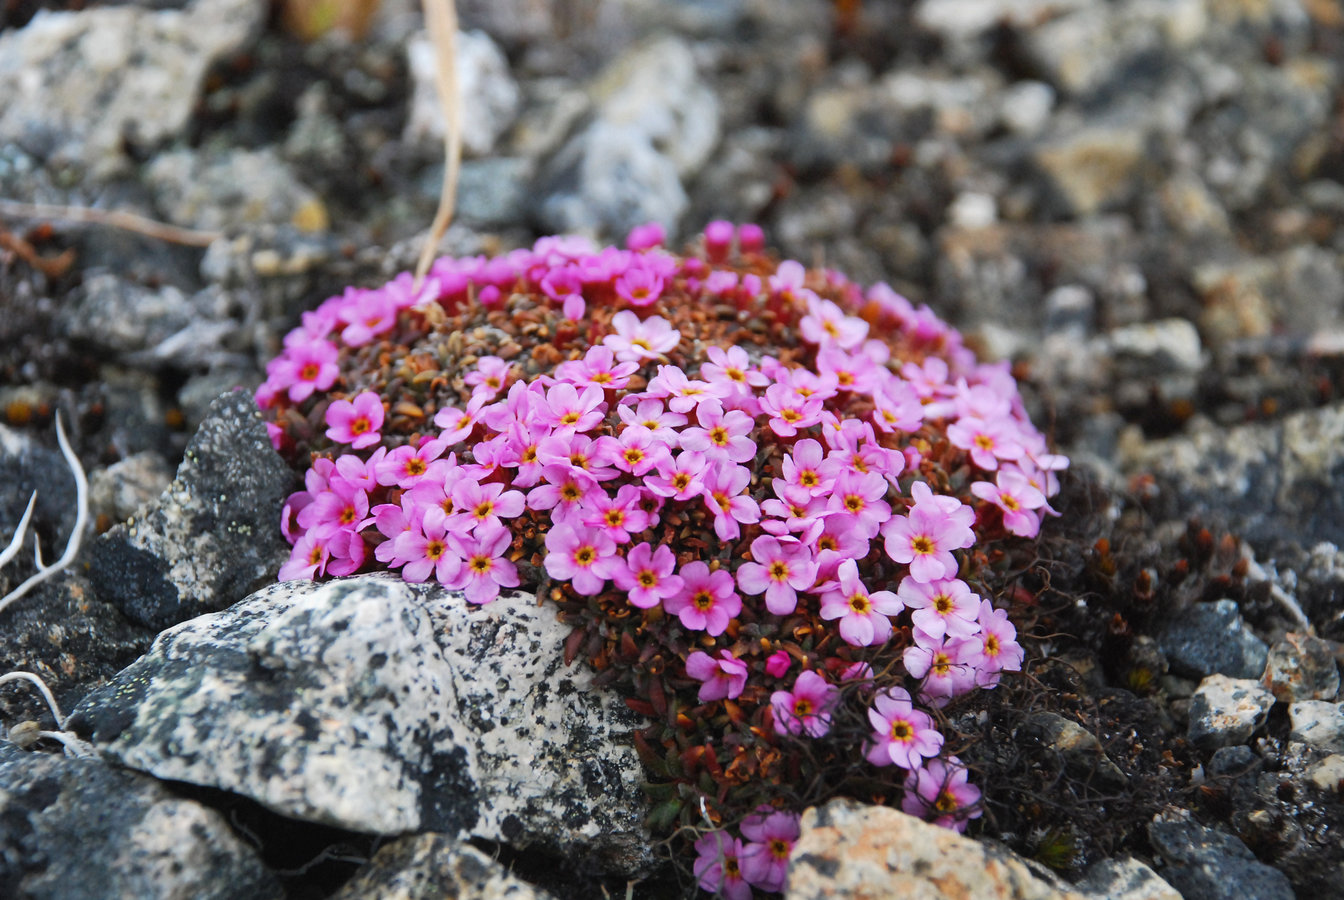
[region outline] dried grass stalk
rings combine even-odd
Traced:
[[[461,123],[461,107],[456,67],[456,38],[458,23],[454,0],[422,0],[428,33],[437,52],[436,85],[445,123],[445,170],[438,208],[416,267],[415,285],[417,290],[432,262],[439,242],[451,222],[455,205],[462,146]]]

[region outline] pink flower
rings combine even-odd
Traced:
[[[580,521],[584,526],[597,529],[619,544],[629,543],[632,533],[640,533],[650,526],[649,516],[639,507],[642,492],[637,486],[627,484],[620,486],[614,498],[600,490],[592,491],[584,501]]]
[[[981,796],[979,789],[968,783],[968,771],[955,756],[945,760],[931,759],[921,768],[911,771],[904,782],[905,794],[902,801],[902,809],[908,814],[929,820],[940,826],[961,832],[965,830],[968,819],[977,818],[983,813],[977,805]]]
[[[969,451],[972,461],[983,470],[997,470],[1000,460],[1014,461],[1022,457],[1024,451],[1017,434],[1019,427],[1013,419],[1003,418],[986,421],[970,416],[965,416],[947,427],[948,438],[953,445]]]
[[[704,454],[693,451],[683,451],[674,456],[665,456],[657,464],[657,475],[647,475],[644,482],[646,489],[660,496],[682,501],[690,500],[701,493],[703,489],[702,476],[706,469],[707,463]]]
[[[741,824],[741,832],[750,843],[745,844],[740,855],[740,863],[743,875],[752,885],[765,891],[779,892],[784,890],[789,858],[793,847],[800,835],[800,819],[796,813],[767,809],[746,818]]]
[[[943,735],[935,728],[932,718],[926,713],[913,707],[909,693],[900,687],[892,687],[879,692],[874,699],[874,707],[868,711],[868,718],[875,732],[873,742],[866,751],[866,758],[875,765],[880,766],[895,764],[909,770],[916,770],[923,764],[923,760],[937,756],[944,742]]]
[[[740,251],[745,254],[750,253],[759,253],[764,249],[765,239],[763,229],[755,223],[745,223],[738,227],[738,243]]]
[[[788,670],[791,664],[790,658],[787,652],[783,650],[777,650],[768,657],[765,666],[766,673],[772,677],[778,678],[783,676]]]
[[[773,712],[775,731],[780,734],[805,734],[811,737],[821,737],[829,732],[832,712],[839,698],[839,689],[828,683],[824,677],[814,671],[804,671],[798,676],[792,691],[775,691],[771,697],[771,708]]]
[[[356,347],[370,343],[377,335],[391,330],[396,324],[397,307],[392,298],[383,290],[348,290],[343,299],[347,301],[340,312],[340,319],[348,323],[341,333],[341,339],[347,346]]]
[[[311,501],[298,511],[296,522],[305,532],[320,536],[328,536],[337,532],[353,532],[364,526],[369,507],[367,492],[342,480],[333,479],[326,490],[310,495]]]
[[[809,311],[799,322],[799,330],[805,340],[823,347],[833,345],[845,350],[850,350],[862,343],[868,332],[868,323],[856,317],[847,316],[836,304],[828,300],[815,300],[808,303]]]
[[[890,375],[884,370],[880,370],[877,363],[871,357],[861,353],[850,353],[834,345],[821,347],[817,354],[816,366],[819,374],[834,377],[839,391],[871,394],[876,386],[881,375]]]
[[[569,467],[575,476],[596,482],[609,480],[617,476],[616,470],[607,464],[611,455],[604,447],[604,442],[616,443],[608,435],[595,440],[582,434],[562,432],[542,439],[537,448],[538,459],[544,467]]]
[[[743,563],[736,572],[738,585],[743,592],[750,595],[765,594],[766,607],[773,615],[789,615],[795,610],[797,603],[797,591],[810,588],[815,580],[817,566],[808,547],[795,541],[783,542],[771,535],[762,535],[753,540],[751,547],[752,562]]]
[[[449,444],[442,440],[427,440],[417,447],[408,444],[395,448],[389,452],[378,467],[376,477],[379,484],[407,489],[412,487],[430,473],[432,464],[441,456]],[[451,453],[447,459],[455,466],[457,461]]]
[[[656,438],[652,432],[640,425],[628,426],[616,437],[605,436],[599,439],[604,448],[606,456],[617,469],[638,477],[644,475],[670,458],[671,454],[666,444]]]
[[[839,619],[839,630],[842,638],[852,646],[872,646],[883,643],[891,636],[892,628],[889,616],[898,615],[905,607],[896,595],[889,591],[869,592],[859,579],[857,561],[848,558],[838,566],[838,589],[829,590],[821,595],[820,616],[827,621]]]
[[[628,270],[617,279],[614,286],[617,295],[633,307],[645,307],[653,304],[661,297],[664,287],[663,279],[653,272],[641,267],[636,267]]]
[[[573,384],[559,383],[549,388],[537,411],[540,421],[554,429],[556,434],[567,434],[590,431],[602,421],[604,402],[602,389],[591,385],[584,387],[580,393]]]
[[[501,587],[516,587],[520,583],[515,565],[503,557],[512,542],[512,533],[501,525],[487,522],[476,528],[472,536],[452,534],[447,537],[462,562],[458,576],[447,587],[463,590],[469,602],[480,605],[491,602],[497,598]]]
[[[916,643],[905,648],[902,661],[911,677],[924,679],[920,692],[920,699],[937,707],[945,705],[951,698],[967,692],[974,686],[976,667],[982,656],[982,645],[978,638],[956,638],[931,640],[917,630],[915,634]]]
[[[660,365],[654,378],[650,380],[648,387],[648,395],[659,398],[667,398],[668,408],[679,413],[687,413],[700,404],[712,400],[717,402],[719,398],[710,384],[706,382],[687,378],[686,374],[678,367],[669,365]]]
[[[554,579],[570,581],[575,591],[586,596],[596,595],[604,589],[606,579],[611,578],[624,564],[616,553],[616,544],[605,533],[581,526],[577,528],[563,523],[555,525],[548,531],[545,542],[548,553],[543,562],[546,571]]]
[[[702,492],[706,505],[714,516],[715,534],[723,541],[735,540],[741,535],[739,523],[754,523],[760,521],[760,512],[758,503],[744,492],[750,482],[751,474],[745,467],[734,465],[708,465],[702,477]]]
[[[706,562],[694,561],[682,567],[680,571],[682,587],[679,592],[663,601],[664,608],[669,614],[677,615],[685,628],[704,631],[715,638],[724,632],[729,621],[741,612],[741,600],[736,591],[733,576],[723,568],[711,572]]]
[[[402,564],[402,577],[409,582],[424,582],[433,574],[438,583],[448,585],[458,577],[463,560],[451,547],[442,523],[433,524],[422,521],[417,526],[413,523],[411,529],[400,534],[394,540],[395,559],[392,564]]]
[[[580,471],[568,466],[547,465],[543,468],[544,482],[532,488],[527,495],[527,507],[534,510],[552,510],[552,523],[562,523],[578,524],[585,499],[591,492],[600,492],[602,488]]]
[[[918,396],[908,383],[898,378],[893,377],[879,380],[873,393],[873,409],[872,420],[876,427],[887,433],[901,431],[909,433],[918,430],[925,420],[935,418],[930,408],[922,406]]]
[[[642,322],[635,313],[629,310],[621,310],[612,317],[611,323],[616,333],[605,336],[602,343],[614,351],[618,360],[639,362],[648,359],[655,359],[676,347],[680,340],[680,332],[671,328],[667,320],[659,316],[651,316]]]
[[[922,583],[911,577],[904,578],[896,593],[908,608],[914,610],[911,617],[914,626],[935,641],[945,636],[959,638],[974,635],[978,630],[975,618],[980,610],[980,599],[961,579],[945,578]]]
[[[894,562],[910,565],[910,575],[921,583],[956,576],[958,564],[952,550],[968,548],[974,544],[975,536],[964,516],[933,505],[917,503],[909,511],[907,516],[892,518],[881,527],[887,554]],[[945,498],[953,501],[960,509],[963,505],[955,498]],[[921,482],[916,482],[912,488],[925,487]]]
[[[1009,620],[1006,611],[995,609],[989,600],[981,600],[978,619],[982,649],[982,659],[976,671],[977,684],[981,687],[991,687],[997,684],[1000,671],[1020,671],[1024,656],[1023,648],[1016,642],[1016,629]]]
[[[611,576],[617,587],[627,592],[631,604],[642,609],[651,608],[680,593],[683,588],[683,579],[679,576],[671,574],[676,564],[675,557],[670,547],[661,544],[655,551],[649,543],[640,543],[629,550],[623,565],[615,567]]]
[[[781,437],[792,437],[800,430],[820,422],[823,408],[823,399],[817,396],[804,397],[792,388],[782,384],[775,384],[766,389],[764,398],[760,402],[761,411],[769,416],[769,426],[774,433]]]
[[[324,575],[326,565],[330,557],[329,542],[339,536],[335,531],[325,535],[316,535],[308,532],[300,536],[292,548],[289,560],[279,569],[278,580],[283,581],[307,579],[315,579]]]
[[[552,269],[541,281],[540,288],[548,297],[562,304],[562,313],[566,319],[577,320],[583,316],[586,306],[582,291],[583,283],[579,274],[573,267]]]
[[[616,362],[612,351],[608,346],[596,345],[589,348],[582,360],[572,360],[561,363],[555,370],[556,380],[572,383],[578,387],[592,386],[605,390],[622,390],[628,385],[630,376],[640,368],[637,362]]]
[[[755,424],[751,417],[738,410],[725,411],[718,403],[704,402],[695,410],[700,427],[685,428],[680,434],[680,443],[684,449],[704,452],[709,460],[726,460],[735,463],[744,463],[755,458],[757,446],[750,436]]]
[[[698,700],[702,703],[723,699],[736,699],[744,690],[748,674],[748,665],[733,657],[730,651],[726,649],[720,651],[717,659],[701,651],[694,651],[688,655],[685,665],[688,677],[703,682],[698,694]]]
[[[666,234],[662,225],[655,222],[635,226],[629,233],[626,240],[626,247],[632,251],[642,251],[661,246],[665,243]]]
[[[475,531],[484,526],[501,527],[503,518],[513,518],[521,515],[525,508],[524,494],[516,490],[505,490],[505,485],[498,483],[482,484],[464,479],[452,485],[449,492],[458,512],[448,518],[447,527],[455,531],[463,530]]]
[[[764,518],[761,523],[763,530],[778,537],[792,537],[804,543],[813,544],[825,527],[826,501],[823,497],[812,497],[803,488],[785,483],[780,479],[774,479],[773,487],[779,499],[766,499],[760,504]]]
[[[333,401],[327,410],[325,417],[328,427],[325,435],[332,441],[349,444],[357,450],[378,443],[381,438],[380,431],[384,418],[384,411],[381,400],[376,393],[365,391],[355,397],[354,401],[342,400]]]
[[[731,222],[723,220],[715,220],[707,224],[704,230],[704,238],[706,253],[711,262],[722,262],[727,259],[734,237],[734,227]]]
[[[674,412],[665,412],[663,401],[653,398],[643,398],[638,400],[637,406],[622,404],[617,411],[619,417],[626,426],[639,425],[649,430],[657,439],[670,446],[676,446],[678,441],[677,428],[685,424],[687,420],[685,415]]]
[[[313,340],[289,347],[267,367],[268,376],[274,380],[277,390],[287,388],[290,401],[300,403],[308,398],[316,390],[327,390],[335,383],[341,372],[337,362],[339,354],[335,344],[327,340]]]
[[[450,407],[441,408],[434,416],[434,425],[441,429],[440,438],[450,446],[466,441],[471,435],[483,413],[486,406],[491,403],[492,398],[484,393],[474,394],[469,400],[465,411]]]
[[[742,845],[739,839],[729,837],[724,831],[712,831],[700,838],[694,845],[698,857],[692,866],[700,888],[726,900],[751,900],[752,890],[741,872],[739,858],[742,852]]]
[[[862,473],[846,470],[836,478],[828,500],[828,511],[842,518],[844,523],[841,527],[851,528],[866,538],[871,538],[877,535],[882,524],[891,519],[891,509],[884,499],[888,489],[887,479],[876,473]]]
[[[1027,476],[1020,471],[1005,467],[997,473],[995,485],[980,480],[971,484],[971,490],[977,497],[995,504],[1002,512],[1004,527],[1013,534],[1029,538],[1037,536],[1040,528],[1040,516],[1031,511],[1044,507],[1047,501],[1043,493],[1029,482]]]
[[[463,380],[466,385],[473,387],[473,396],[482,395],[492,399],[507,387],[512,365],[498,356],[485,356],[479,358],[475,369],[465,375]]]
[[[780,484],[793,485],[806,491],[810,496],[817,497],[827,495],[834,483],[838,465],[832,460],[827,460],[819,442],[810,438],[796,441],[792,454],[784,457],[782,463],[783,479],[775,479],[776,491],[778,495]]]

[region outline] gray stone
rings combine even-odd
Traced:
[[[1041,741],[1046,748],[1059,753],[1069,771],[1080,777],[1095,777],[1099,783],[1115,787],[1122,787],[1128,783],[1127,777],[1106,754],[1098,738],[1077,723],[1058,714],[1047,712],[1036,712],[1027,719],[1025,732]]]
[[[1089,120],[1084,124],[1042,139],[1032,152],[1032,161],[1051,180],[1066,211],[1079,216],[1086,216],[1118,206],[1130,197],[1138,183],[1139,168],[1145,157],[1146,137],[1144,125],[1133,116],[1116,116],[1109,120]]]
[[[264,20],[266,5],[262,0],[199,0],[182,10],[152,10],[130,6],[110,7],[74,12],[41,12],[25,27],[0,34],[0,144],[17,143],[39,158],[73,160],[98,177],[120,168],[127,162],[121,151],[125,142],[147,149],[182,135],[195,106],[205,73],[216,61],[244,46]]]
[[[94,471],[89,477],[89,497],[90,513],[94,518],[105,517],[113,524],[127,520],[143,506],[159,496],[171,483],[172,473],[162,456],[152,451],[142,451],[119,461],[105,468]]]
[[[1262,681],[1280,702],[1290,702],[1304,700],[1331,700],[1337,695],[1340,684],[1339,670],[1330,644],[1312,635],[1290,632],[1270,648]]]
[[[48,900],[78,897],[84,900],[119,900],[130,897],[157,900],[261,900],[284,897],[284,892],[252,849],[241,841],[220,813],[174,795],[157,782],[142,775],[113,768],[100,761],[25,752],[6,742],[0,742],[0,896]]]
[[[498,862],[469,844],[457,841],[446,835],[431,833],[402,837],[380,848],[368,864],[331,896],[329,900],[363,900],[374,897],[390,900],[439,900],[444,897],[459,900],[550,900],[552,895],[517,878]]]
[[[995,897],[1004,900],[1081,900],[1080,896],[1039,879],[1019,858],[1002,848],[982,843],[887,807],[865,805],[849,799],[838,799],[803,812],[800,836],[791,854],[785,896],[786,900],[821,900],[825,898],[865,898]]]
[[[464,156],[481,157],[490,154],[497,142],[513,123],[519,112],[521,96],[504,54],[485,31],[460,31],[456,36],[456,72]],[[446,129],[442,105],[436,85],[437,53],[426,32],[419,32],[412,37],[406,48],[413,85],[410,111],[403,135],[405,141],[426,151],[441,153]]]
[[[1090,867],[1083,880],[1074,885],[1075,889],[1087,896],[1103,900],[1181,900],[1181,895],[1149,866],[1132,857],[1106,859]]]
[[[1053,109],[1056,98],[1054,89],[1044,82],[1027,80],[1016,83],[1003,92],[999,113],[1004,125],[1013,132],[1024,137],[1033,137],[1043,130]]]
[[[285,162],[274,149],[251,150],[232,148],[210,152],[178,151],[160,154],[146,169],[146,182],[164,216],[175,224],[210,231],[235,231],[262,224],[291,225],[303,231],[324,231],[328,226],[328,214],[322,201],[315,192],[305,185],[299,173]]]
[[[1167,657],[1171,669],[1177,674],[1196,679],[1219,672],[1232,678],[1257,679],[1264,673],[1268,651],[1267,645],[1247,629],[1235,601],[1224,599],[1211,603],[1196,603],[1176,614],[1158,636],[1159,645]]]
[[[293,582],[272,585],[226,611],[187,622],[161,635],[149,653],[80,705],[69,724],[113,759],[157,776],[241,793],[286,816],[364,832],[394,834],[424,830],[511,843],[561,855],[583,854],[608,870],[631,875],[646,871],[654,861],[644,824],[643,769],[624,736],[637,720],[614,695],[592,689],[590,670],[564,667],[562,645],[569,630],[530,595],[510,594],[483,608],[471,608],[461,595],[383,575],[325,583]]]
[[[590,126],[562,149],[543,174],[539,214],[545,226],[559,232],[583,232],[611,237],[622,236],[641,223],[658,222],[673,232],[689,201],[672,160],[656,151],[648,134],[635,126],[598,122]]]
[[[158,629],[231,604],[273,578],[290,551],[279,530],[281,508],[295,482],[294,474],[274,451],[252,396],[239,390],[220,397],[187,448],[185,458],[169,488],[142,517],[116,526],[94,542],[90,555],[91,574],[110,601],[135,623]]]
[[[1194,745],[1207,751],[1230,745],[1246,743],[1255,731],[1264,725],[1274,701],[1273,695],[1261,687],[1258,682],[1247,679],[1235,679],[1219,674],[1206,677],[1196,690],[1190,702],[1188,737]]]
[[[1306,777],[1318,788],[1324,791],[1332,791],[1336,793],[1344,793],[1344,755],[1338,754],[1332,754],[1311,767],[1306,773]]]
[[[458,185],[456,219],[466,224],[481,227],[513,225],[526,217],[529,199],[528,190],[533,174],[533,164],[528,160],[506,157],[493,157],[488,159],[465,161],[462,165]],[[433,195],[437,197],[441,168],[434,167],[439,176],[434,179]]]
[[[1314,748],[1333,753],[1344,753],[1344,709],[1335,703],[1322,700],[1303,700],[1289,704],[1291,729],[1290,738],[1305,743]]]
[[[1148,829],[1149,839],[1166,864],[1160,874],[1187,900],[1293,900],[1295,895],[1287,876],[1270,866],[1260,863],[1242,841],[1234,836],[1199,825],[1186,810],[1169,809],[1155,817]]]
[[[1171,318],[1117,328],[1105,335],[1111,350],[1117,357],[1139,366],[1143,371],[1154,374],[1175,373],[1197,373],[1204,367],[1205,361],[1198,332],[1193,324],[1185,319]]]

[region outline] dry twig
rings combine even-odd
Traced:
[[[28,203],[0,198],[0,216],[20,218],[56,220],[94,224],[122,229],[160,240],[195,247],[205,247],[223,235],[218,232],[194,230],[164,223],[133,213],[115,210],[107,210],[88,207]]]
[[[456,68],[456,37],[458,26],[454,0],[422,0],[429,35],[437,51],[436,85],[445,120],[445,172],[438,208],[416,267],[415,286],[417,291],[432,262],[438,243],[450,224],[454,210],[462,147],[460,101]]]

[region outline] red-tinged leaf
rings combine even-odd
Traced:
[[[584,630],[581,626],[574,629],[566,639],[564,645],[564,664],[567,666],[571,665],[578,656],[579,650],[584,637]]]
[[[657,718],[657,715],[652,705],[645,701],[634,698],[626,698],[625,703],[629,708],[639,714],[649,718]]]
[[[668,708],[667,701],[660,678],[650,678],[648,682],[648,696],[649,702],[657,717],[662,718],[667,717]]]

